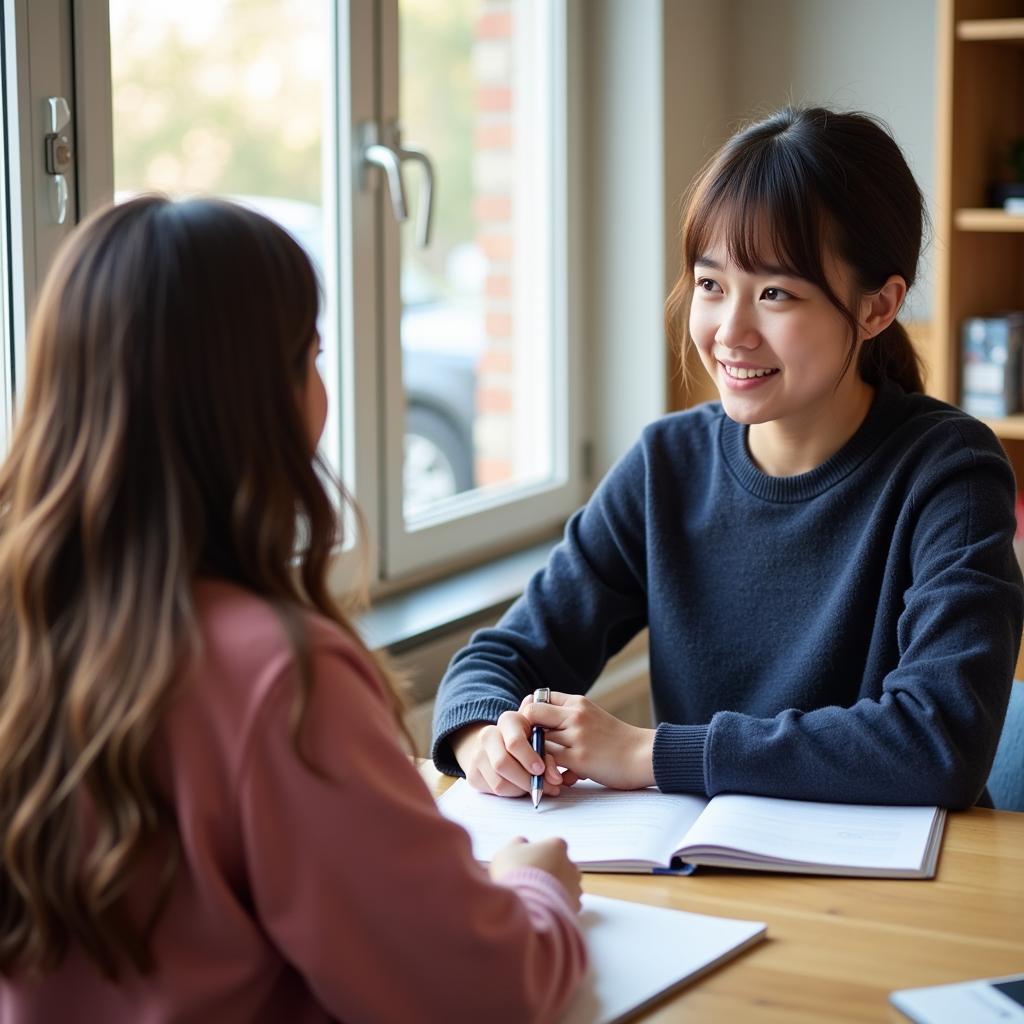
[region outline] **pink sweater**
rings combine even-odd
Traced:
[[[309,626],[316,680],[304,730],[304,747],[331,781],[316,777],[299,761],[291,745],[288,722],[297,684],[293,659],[277,619],[267,605],[233,585],[206,581],[196,588],[205,651],[169,711],[155,745],[157,772],[177,815],[184,855],[170,899],[154,935],[155,972],[142,978],[127,970],[118,986],[109,985],[80,950],[74,948],[57,972],[40,982],[0,978],[0,1020],[3,1024],[209,1022],[220,1024],[344,1022],[523,1022],[552,1020],[572,993],[585,967],[585,948],[574,914],[555,878],[537,869],[521,869],[496,886],[473,860],[467,835],[440,815],[425,784],[400,748],[380,680],[352,642],[333,624],[311,615]],[[132,894],[144,907],[156,875],[141,877]]]

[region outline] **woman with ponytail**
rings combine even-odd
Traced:
[[[580,877],[559,842],[510,845],[485,872],[473,860],[467,835],[443,818],[399,742],[399,707],[386,674],[328,592],[326,578],[341,522],[315,450],[326,416],[326,394],[316,366],[318,287],[306,254],[281,228],[255,213],[223,202],[144,197],[104,211],[79,228],[46,280],[29,341],[29,374],[11,450],[0,472],[0,1016],[4,1024],[44,1021],[133,1022],[548,1021],[564,1006],[584,968],[584,950],[576,919]]]
[[[542,771],[548,796],[583,776],[619,788],[648,787],[709,796],[728,791],[810,800],[965,807],[985,798],[985,786],[1008,701],[1024,616],[1021,576],[1013,552],[1015,483],[1006,457],[990,430],[958,409],[923,395],[921,364],[897,316],[917,271],[923,220],[922,195],[893,137],[869,115],[787,108],[740,131],[712,158],[689,192],[682,229],[683,272],[668,301],[667,325],[682,354],[692,344],[721,399],[653,422],[567,526],[564,540],[496,628],[479,632],[449,667],[436,704],[434,754],[438,767],[498,795],[519,796]],[[636,728],[609,715],[584,696],[608,658],[644,627],[649,628],[650,676],[656,729]],[[546,728],[547,765],[540,765],[528,741],[534,724]],[[528,695],[540,682],[552,688],[551,703],[534,705]]]

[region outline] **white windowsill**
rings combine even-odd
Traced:
[[[473,621],[488,618],[495,619],[521,594],[532,575],[545,564],[552,549],[559,542],[557,537],[403,593],[378,600],[373,607],[358,617],[358,625],[368,644],[375,649],[386,649],[391,655],[399,655],[450,632],[456,631]]]

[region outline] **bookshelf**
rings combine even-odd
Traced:
[[[958,401],[960,380],[960,324],[969,316],[1024,309],[1024,214],[1012,214],[988,206],[988,185],[999,177],[1001,158],[1011,140],[1024,136],[1024,0],[939,0],[937,102],[938,155],[933,257],[936,272],[933,328],[918,342],[928,365],[928,390],[947,401]],[[987,421],[1004,445],[1020,484],[1024,488],[1024,414]],[[1024,679],[1024,654],[1018,660],[1017,679]]]
[[[975,209],[971,208],[955,209],[953,224],[955,230],[959,232],[1019,232],[1024,231],[1024,214],[1017,214],[1007,213],[997,209],[985,208]]]

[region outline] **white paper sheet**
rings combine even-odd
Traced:
[[[590,968],[581,988],[562,1020],[562,1024],[613,1024],[630,1016],[665,993],[735,955],[765,934],[764,923],[701,915],[584,894],[582,917],[590,958]]]
[[[913,870],[920,867],[937,810],[932,807],[884,807],[806,802],[737,795],[720,795],[710,804],[700,820],[688,831],[687,846],[714,847],[743,850],[749,859],[778,859],[802,863],[885,870]]]
[[[590,862],[643,861],[667,867],[673,850],[708,802],[700,797],[665,794],[657,790],[615,791],[583,780],[556,798],[544,798],[536,811],[528,798],[512,799],[478,793],[460,778],[438,801],[443,814],[466,828],[473,841],[474,857],[488,862],[498,848],[512,838],[522,836],[531,841],[560,836],[568,841],[570,858],[580,864]]]

